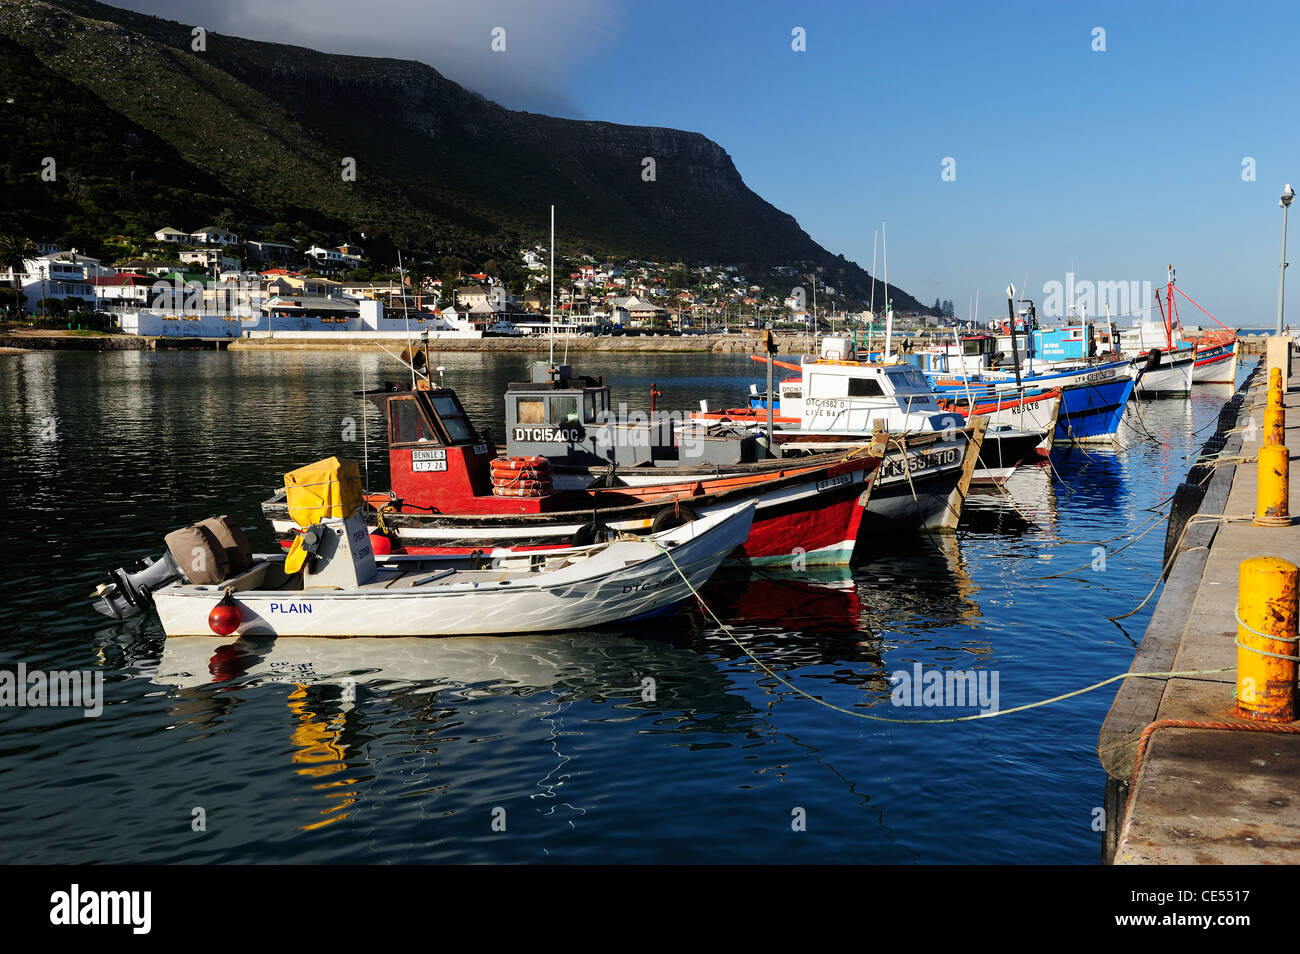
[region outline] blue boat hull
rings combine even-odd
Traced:
[[[1117,432],[1135,383],[1131,377],[1126,377],[1096,384],[1086,384],[1068,388],[1063,393],[1054,439],[1059,442],[1085,441],[1114,436]]]

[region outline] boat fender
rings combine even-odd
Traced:
[[[577,547],[587,546],[606,541],[610,535],[610,529],[604,524],[597,521],[592,522],[579,528],[575,533],[572,539],[571,545]]]
[[[656,515],[651,523],[650,532],[654,534],[681,526],[698,518],[698,514],[689,507],[674,506],[665,508]]]
[[[242,615],[232,596],[231,591],[227,590],[221,601],[216,604],[210,612],[208,618],[208,624],[213,633],[219,636],[230,636],[237,630],[242,621]]]

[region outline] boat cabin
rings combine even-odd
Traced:
[[[635,412],[626,419],[617,419],[610,407],[610,390],[602,378],[574,375],[571,365],[549,366],[546,362],[533,363],[529,382],[510,382],[505,396],[508,457],[547,457],[554,465],[589,468],[596,467],[676,466],[749,462],[766,456],[750,437],[731,435],[692,436],[690,441],[680,441],[672,414],[661,412]]]
[[[951,427],[963,427],[965,423],[960,415],[944,411],[925,376],[911,364],[885,364],[817,358],[803,361],[803,398],[800,410],[801,430],[869,433],[879,421],[891,432],[941,430]]]
[[[998,345],[998,339],[991,335],[963,336],[958,342],[939,343],[932,347],[913,352],[908,358],[923,374],[963,376],[976,375],[996,367],[1004,356]]]
[[[461,513],[475,498],[492,497],[490,462],[497,454],[495,445],[474,427],[456,393],[450,389],[426,387],[408,390],[389,385],[363,393],[384,411],[387,422],[391,489],[396,498],[420,500],[440,511]]]

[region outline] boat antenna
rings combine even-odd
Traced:
[[[398,250],[399,274],[403,295],[403,304],[408,355],[414,355],[414,349],[410,334],[408,300],[405,291],[405,275],[402,265],[400,249]],[[411,387],[413,391],[417,388],[413,356],[409,363],[411,374]]]
[[[554,204],[550,208],[550,228],[551,232],[550,253],[550,311],[549,318],[550,340],[550,353],[549,368],[554,368],[554,329],[555,325],[554,300],[555,266],[555,245]]]

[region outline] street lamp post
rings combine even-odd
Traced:
[[[1284,285],[1285,279],[1286,253],[1287,213],[1289,207],[1295,196],[1295,192],[1290,184],[1286,184],[1278,204],[1283,208],[1283,225],[1281,255],[1279,278],[1278,307],[1276,332],[1279,336],[1283,334]]]

